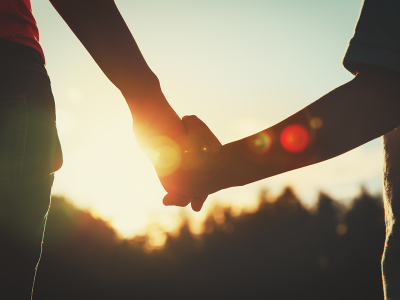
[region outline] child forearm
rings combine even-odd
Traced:
[[[339,87],[285,120],[257,134],[223,146],[219,155],[220,165],[216,170],[219,186],[214,189],[242,185],[329,159],[339,155],[357,147],[396,128],[400,123],[399,113],[400,109],[400,76],[390,71],[379,69],[369,69],[359,74],[351,81]],[[294,124],[304,128],[308,134],[309,140],[303,150],[293,152],[290,145],[285,145],[282,135]]]

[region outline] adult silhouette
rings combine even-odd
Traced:
[[[29,299],[32,295],[34,280],[41,254],[44,230],[50,205],[50,195],[54,174],[62,165],[62,154],[55,124],[55,106],[49,79],[44,65],[45,57],[39,42],[39,32],[32,12],[30,0],[1,0],[0,5],[0,238],[4,253],[12,253],[11,256],[0,255],[0,299]],[[189,148],[193,148],[187,140],[187,131],[184,124],[167,102],[161,90],[158,79],[148,66],[116,6],[113,0],[50,0],[52,4],[85,47],[107,77],[122,93],[131,111],[133,120],[133,130],[140,145],[146,148],[151,148],[154,142],[154,137],[162,137],[162,141],[172,141],[176,149],[183,142]],[[194,153],[187,153],[186,157],[192,157]]]

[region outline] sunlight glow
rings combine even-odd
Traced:
[[[75,104],[78,104],[82,102],[83,98],[83,96],[80,90],[76,88],[69,88],[66,92],[66,99],[71,102]]]
[[[63,110],[58,110],[57,113],[57,129],[59,133],[70,133],[74,126],[74,120],[73,116],[69,113]]]
[[[155,250],[160,250],[164,248],[167,237],[165,230],[160,225],[156,224],[152,224],[147,227],[146,235],[148,239],[147,239],[143,249],[145,253],[149,253]]]
[[[179,146],[171,139],[165,136],[157,136],[152,139],[149,143],[150,147],[146,148],[144,151],[150,160],[157,169],[158,174],[161,176],[166,176],[172,173],[178,168],[181,161],[181,151]]]

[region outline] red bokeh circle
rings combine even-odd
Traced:
[[[303,126],[299,124],[294,124],[286,127],[282,132],[280,136],[280,141],[284,149],[290,152],[297,153],[301,152],[306,149],[309,144],[310,140],[310,135],[307,129]]]

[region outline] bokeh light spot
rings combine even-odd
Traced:
[[[290,152],[297,153],[304,151],[307,147],[309,145],[310,137],[308,130],[303,126],[299,124],[294,124],[286,127],[282,132],[280,138],[281,143],[284,149]]]
[[[336,231],[338,235],[343,235],[347,233],[347,229],[348,230],[346,225],[342,223],[341,223],[337,225]]]
[[[255,135],[249,140],[248,145],[249,148],[252,153],[257,154],[262,154],[266,153],[270,149],[272,144],[272,140],[271,136],[267,133],[266,132],[262,132]]]
[[[317,117],[313,117],[315,118],[312,118],[310,122],[310,126],[314,129],[318,129],[322,127],[323,123],[321,119],[322,118]]]

